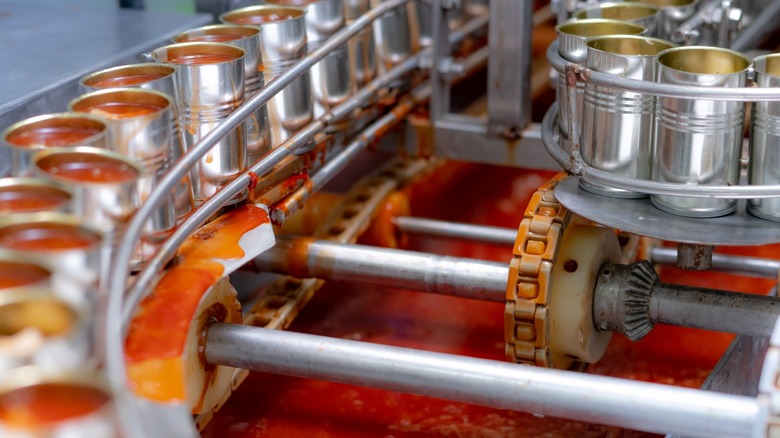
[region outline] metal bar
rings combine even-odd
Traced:
[[[650,319],[657,323],[753,336],[770,336],[780,313],[780,300],[775,297],[685,286],[662,283],[654,287],[650,295],[649,312]]]
[[[523,130],[530,121],[531,95],[530,91],[533,5],[533,1],[501,0],[491,0],[489,11],[490,18],[488,42],[491,56],[488,61],[488,81],[487,92],[488,130],[490,134],[508,136],[514,138]]]
[[[439,120],[442,116],[450,111],[450,86],[447,71],[452,64],[451,46],[449,39],[449,18],[448,10],[442,8],[442,0],[434,0],[431,6],[432,18],[432,25],[433,41],[432,45],[433,53],[432,66],[430,72],[430,76],[431,84],[433,88],[432,92],[430,108],[430,118],[434,121]]]
[[[729,271],[742,273],[774,279],[778,277],[778,273],[780,270],[780,260],[741,256],[736,256],[714,253],[712,256],[712,268],[721,271]],[[656,247],[651,249],[650,254],[650,258],[653,263],[675,265],[677,258],[677,252],[676,248]]]
[[[473,259],[452,257],[409,251],[357,245],[342,244],[304,238],[287,238],[279,236],[276,246],[254,259],[257,269],[304,278],[316,278],[354,283],[412,290],[479,300],[504,303],[508,269],[507,264]]]
[[[657,433],[675,433],[685,436],[712,437],[747,437],[761,426],[758,401],[753,398],[573,372],[512,364],[495,361],[297,333],[218,323],[209,328],[204,356],[209,363],[300,377],[318,379],[409,393],[497,408],[528,412]]]
[[[498,244],[510,245],[514,245],[517,234],[517,230],[501,227],[467,224],[415,217],[401,216],[393,219],[394,223],[402,232],[442,237],[447,237]]]
[[[780,20],[776,20],[780,12],[780,2],[776,1],[771,1],[766,4],[746,29],[742,30],[731,44],[731,49],[738,51],[746,51],[759,46],[771,36],[780,26]]]
[[[357,158],[363,150],[380,138],[393,126],[403,121],[412,110],[431,95],[431,86],[427,83],[417,87],[408,95],[403,98],[395,108],[370,125],[352,142],[340,153],[331,159],[310,178],[310,184],[302,186],[274,207],[270,214],[274,223],[281,224],[291,215],[298,211],[310,196],[324,187],[328,182]]]

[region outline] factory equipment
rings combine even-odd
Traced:
[[[234,1],[216,8],[217,16],[116,15],[110,25],[145,19],[155,31],[109,64],[94,64],[66,82],[1,106],[0,227],[0,436],[143,437],[256,436],[225,425],[247,424],[239,406],[282,406],[283,389],[254,378],[269,373],[451,400],[436,422],[402,419],[388,427],[364,425],[371,434],[489,436],[495,435],[618,436],[625,430],[680,436],[762,437],[779,434],[780,301],[776,298],[780,145],[777,132],[780,66],[774,21],[780,2],[756,0],[695,0],[634,2],[478,0],[270,0],[258,6]],[[438,332],[482,323],[477,354],[458,354],[457,347],[437,346]],[[307,434],[313,429],[358,433],[322,418],[274,432],[263,412],[263,435]],[[411,411],[350,396],[351,416],[373,418],[377,409]],[[672,369],[687,367],[686,353],[711,358],[691,367],[689,381],[676,381]],[[326,406],[337,385],[319,394],[312,385],[299,397]],[[652,340],[661,325],[693,340]],[[767,278],[763,283],[744,283],[722,271]],[[450,317],[418,331],[427,314]],[[681,359],[654,375],[653,367],[672,355]],[[715,340],[690,328],[732,334]],[[352,319],[353,332],[327,326]],[[632,372],[611,372],[607,363],[620,363]],[[21,4],[12,4],[14,14],[32,13]],[[381,338],[382,329],[405,338]]]

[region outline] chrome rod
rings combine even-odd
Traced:
[[[260,270],[306,278],[310,277],[369,285],[406,289],[479,300],[504,303],[509,267],[504,263],[435,255],[418,252],[358,245],[342,244],[305,238],[292,238],[280,236],[275,247],[255,258],[255,265]]]
[[[430,236],[447,237],[498,244],[509,245],[513,245],[517,235],[517,230],[501,227],[478,225],[445,221],[425,218],[401,216],[393,219],[393,223],[397,226],[400,231],[408,233],[429,235]]]
[[[776,1],[772,1],[768,3],[747,27],[739,33],[731,45],[731,50],[742,51],[746,51],[759,46],[769,38],[780,26],[780,21],[776,19],[780,13],[780,2]]]
[[[747,274],[762,277],[776,279],[780,270],[780,260],[753,257],[729,255],[714,253],[712,256],[712,269],[720,271],[727,271]],[[676,248],[658,247],[650,249],[650,256],[651,262],[656,263],[672,265],[676,265],[677,257],[677,252]]]
[[[306,378],[312,378],[427,396],[496,408],[534,413],[657,433],[674,433],[686,436],[711,437],[747,437],[760,426],[760,408],[755,398],[538,367],[524,366],[489,360],[289,332],[252,327],[217,323],[209,328],[205,350],[206,360],[210,363]]]

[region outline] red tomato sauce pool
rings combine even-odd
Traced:
[[[301,437],[539,437],[646,437],[655,435],[611,427],[495,409],[430,398],[319,381],[253,372],[201,434],[204,438]],[[289,329],[295,331],[504,361],[503,322],[504,305],[405,291],[326,283]],[[409,190],[412,214],[416,216],[516,228],[532,193],[554,173],[451,163],[438,172]],[[699,388],[734,336],[689,329],[658,326],[644,339],[634,344],[620,335],[615,335],[604,358],[587,371],[592,373]],[[406,249],[508,262],[511,255],[509,247],[429,237],[410,236]],[[691,273],[665,268],[662,281],[714,287],[728,284],[730,289],[744,291],[767,291],[773,284],[768,280],[755,280],[718,273]],[[768,256],[779,247],[759,248],[758,256]]]

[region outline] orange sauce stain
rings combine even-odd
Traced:
[[[12,427],[23,429],[31,429],[85,416],[94,412],[107,404],[110,400],[108,395],[99,389],[70,383],[45,383],[16,389],[0,395],[0,421]]]
[[[170,372],[181,372],[173,359],[181,355],[187,342],[188,329],[203,295],[222,277],[223,265],[214,259],[232,260],[245,255],[238,243],[243,235],[268,221],[268,216],[262,208],[251,205],[245,205],[227,213],[202,228],[188,239],[180,248],[175,265],[165,273],[149,296],[140,304],[138,313],[132,321],[125,345],[125,358],[129,368],[130,387],[143,395],[162,401],[174,401],[183,399],[183,386],[164,381]]]

